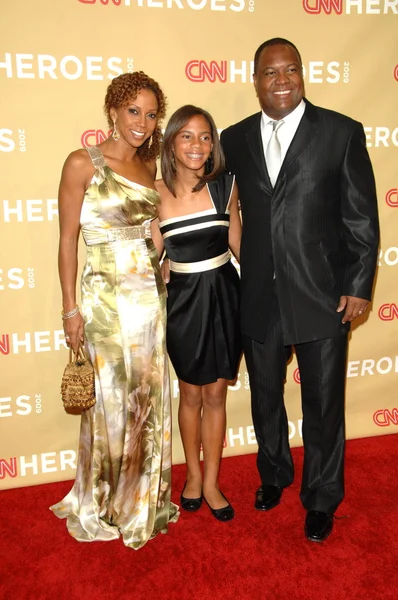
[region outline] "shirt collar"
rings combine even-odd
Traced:
[[[298,106],[290,113],[283,118],[284,122],[289,124],[289,128],[291,126],[298,125],[304,113],[306,105],[303,99],[302,99]],[[262,110],[261,121],[261,128],[262,130],[266,127],[269,122],[275,120],[270,117]]]

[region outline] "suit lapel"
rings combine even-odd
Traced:
[[[296,159],[317,133],[318,129],[318,120],[316,107],[306,100],[305,99],[306,106],[305,111],[301,120],[298,128],[289,147],[281,167],[278,179],[279,180],[283,174],[284,170],[288,168],[291,163]]]
[[[261,134],[261,112],[254,115],[251,126],[246,133],[246,138],[249,150],[251,154],[265,188],[268,193],[272,193],[272,187],[266,166]]]
[[[265,160],[261,134],[261,112],[254,115],[251,125],[246,133],[246,138],[249,150],[259,173],[263,185],[266,192],[272,195],[283,179],[284,172],[289,166],[301,153],[318,132],[318,117],[316,107],[305,99],[306,106],[305,111],[294,137],[289,147],[281,167],[275,187],[272,187],[267,169]]]

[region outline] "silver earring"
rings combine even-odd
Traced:
[[[117,142],[120,138],[120,135],[116,128],[116,120],[113,121],[114,125],[114,128],[112,134],[113,139]]]

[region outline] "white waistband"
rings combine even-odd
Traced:
[[[202,261],[186,263],[175,262],[170,260],[170,270],[174,272],[181,273],[191,273],[202,272],[213,269],[217,268],[227,263],[231,259],[231,254],[229,250],[228,251],[216,257]]]
[[[106,229],[91,230],[82,228],[83,237],[87,246],[111,243],[114,242],[139,239],[146,239],[151,237],[150,223],[138,226],[127,226],[120,228],[113,227]]]

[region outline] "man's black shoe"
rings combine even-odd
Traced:
[[[306,537],[311,541],[318,542],[322,542],[329,536],[332,531],[333,527],[333,515],[324,512],[311,510],[308,511],[305,523],[305,528],[304,528]]]
[[[283,490],[278,486],[267,485],[263,485],[257,490],[256,495],[255,503],[254,505],[256,510],[266,511],[271,509],[277,506],[280,502]]]

